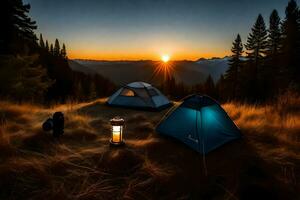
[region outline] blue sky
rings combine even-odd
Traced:
[[[117,60],[128,59],[132,60],[141,59],[158,59],[163,54],[169,54],[174,59],[195,59],[202,57],[223,56],[230,53],[231,43],[238,32],[245,40],[258,14],[261,13],[265,18],[266,24],[272,10],[277,9],[283,18],[287,0],[241,0],[223,1],[217,0],[213,1],[195,0],[78,0],[71,1],[67,0],[25,0],[31,4],[31,10],[30,15],[37,21],[38,27],[37,33],[41,33],[52,42],[56,38],[66,43],[70,58],[84,58]]]

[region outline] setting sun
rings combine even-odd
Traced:
[[[164,63],[165,61],[165,63],[169,61],[170,60],[170,56],[168,55],[163,55],[161,58]]]

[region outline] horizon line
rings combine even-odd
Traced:
[[[131,62],[148,61],[157,62],[161,62],[161,60],[143,59],[117,59],[119,60],[113,59],[112,60],[106,59],[98,59],[80,58],[70,58],[67,60],[76,60],[89,61],[106,62]],[[187,61],[194,62],[198,61],[202,59],[210,60],[213,59],[222,59],[231,56],[225,55],[227,56],[220,57],[214,56],[206,58],[204,57],[200,57],[199,59],[193,60],[186,59],[174,60],[170,60],[169,62]]]

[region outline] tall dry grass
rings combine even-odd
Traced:
[[[294,195],[299,188],[300,172],[299,138],[300,132],[299,98],[289,96],[289,99],[281,99],[275,104],[263,106],[234,103],[228,103],[222,106],[241,129],[244,136],[243,142],[229,144],[206,156],[208,175],[204,174],[203,157],[176,141],[169,138],[163,138],[155,133],[155,126],[166,111],[158,113],[137,111],[118,108],[109,108],[105,106],[103,99],[94,102],[78,104],[73,102],[63,105],[54,105],[48,109],[29,104],[18,105],[0,101],[0,199],[135,199],[238,199],[258,193],[262,197],[267,194],[288,199]],[[115,114],[119,114],[126,119],[126,146],[122,148],[111,148],[108,143],[110,133],[109,118]],[[56,111],[63,111],[65,115],[65,135],[59,140],[54,140],[50,133],[46,133],[41,130],[41,123]],[[266,187],[271,183],[272,187]]]
[[[255,149],[259,156],[269,163],[273,164],[277,167],[276,176],[282,181],[286,183],[291,187],[299,187],[300,173],[299,165],[300,163],[300,97],[293,94],[289,93],[279,97],[275,102],[275,103],[263,106],[259,105],[249,105],[234,103],[228,103],[223,106],[224,108],[235,122],[240,128],[248,141]]]
[[[298,150],[300,143],[300,97],[290,95],[278,99],[275,104],[262,106],[260,105],[250,105],[234,103],[228,103],[222,106],[238,126],[247,137],[255,137],[255,142],[259,141],[276,146],[280,145],[281,148],[282,145],[290,147],[286,150],[291,154],[294,150]]]

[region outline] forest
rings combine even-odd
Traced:
[[[195,93],[206,94],[222,102],[230,100],[252,102],[267,102],[288,91],[299,95],[300,35],[300,12],[296,1],[291,0],[285,9],[285,19],[280,18],[277,10],[273,10],[266,25],[264,18],[259,14],[245,42],[241,40],[240,34],[237,35],[232,44],[228,70],[215,83],[210,75],[205,81],[191,87],[179,82],[171,75],[158,86],[166,95],[173,99],[178,100],[189,94]],[[43,38],[42,34],[36,36],[37,23],[29,17],[30,5],[24,3],[20,0],[14,1],[4,0],[1,9],[2,29],[0,37],[0,94],[2,98],[18,102],[29,101],[39,103],[64,102],[69,100],[86,101],[101,97],[109,96],[117,88],[112,82],[99,74],[89,75],[72,70],[68,64],[67,48],[65,44],[61,45],[57,38],[53,44]]]
[[[61,46],[58,39],[55,40],[54,45],[47,40],[45,42],[41,33],[39,39],[35,32],[37,28],[36,22],[29,17],[30,4],[23,4],[22,0],[12,1],[6,0],[2,3],[1,10],[2,28],[0,38],[0,96],[11,101],[22,102],[27,101],[35,103],[44,103],[48,104],[53,102],[78,101],[91,99],[106,96],[113,91],[114,86],[111,82],[100,75],[89,76],[79,72],[72,71],[67,62],[68,58],[65,43]]]
[[[240,34],[238,34],[232,44],[232,54],[229,63],[230,66],[224,75],[221,76],[217,83],[214,83],[212,78],[208,76],[205,82],[190,88],[186,87],[183,83],[176,84],[174,77],[170,77],[164,86],[163,90],[175,97],[178,96],[182,97],[190,93],[200,93],[209,95],[221,101],[227,101],[231,100],[261,103],[271,101],[288,92],[295,94],[299,94],[300,88],[300,82],[299,78],[300,72],[300,14],[299,7],[295,1],[291,0],[288,4],[285,10],[285,18],[280,20],[277,10],[273,10],[269,17],[268,26],[267,26],[263,17],[259,14],[247,38],[246,44],[242,42]]]

